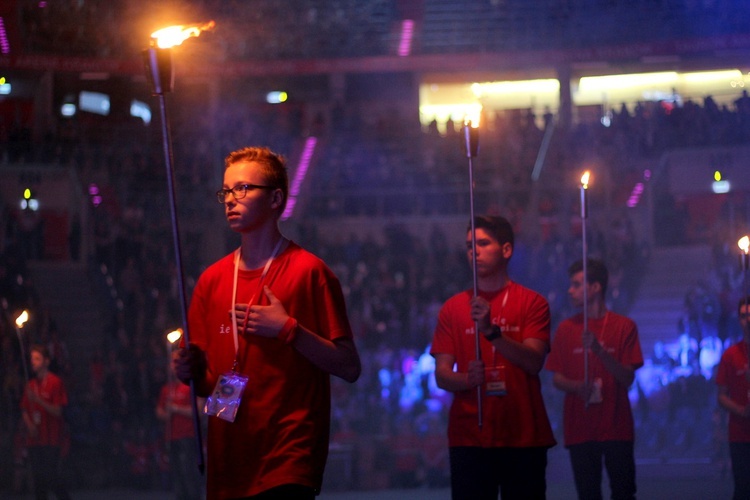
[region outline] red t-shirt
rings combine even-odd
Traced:
[[[592,441],[610,441],[615,440],[632,441],[634,437],[634,426],[631,406],[628,396],[628,388],[616,382],[614,378],[606,369],[598,357],[589,352],[589,380],[601,379],[602,403],[589,403],[588,408],[580,397],[569,393],[565,394],[563,417],[565,446]],[[636,324],[627,317],[608,311],[603,318],[589,318],[589,329],[593,332],[603,348],[621,364],[634,366],[638,368],[644,364]],[[558,372],[567,378],[573,380],[583,380],[585,372],[582,341],[583,321],[582,313],[561,322],[553,337],[551,351],[546,363],[546,368],[553,372]]]
[[[282,484],[296,483],[320,489],[328,451],[330,415],[330,375],[315,366],[292,347],[275,338],[239,335],[239,372],[249,378],[235,421],[231,423],[216,417],[210,417],[208,426],[207,491],[209,499],[250,496]],[[286,250],[274,259],[263,282],[281,302],[290,316],[307,329],[329,340],[352,336],[339,281],[322,260],[291,242]],[[209,372],[206,380],[196,383],[196,392],[202,396],[209,396],[219,376],[231,370],[235,352],[230,316],[234,269],[232,253],[212,265],[202,274],[195,288],[189,312],[190,342],[206,351]],[[254,304],[268,304],[267,297],[258,287],[262,269],[238,272],[237,303],[246,303],[255,295]]]
[[[28,435],[27,446],[63,446],[64,442],[64,418],[48,413],[40,404],[29,401],[25,391],[21,401],[21,409],[28,414],[37,425],[38,431],[36,438]],[[42,381],[35,378],[28,381],[26,388],[40,396],[42,400],[53,405],[63,407],[68,405],[68,397],[62,379],[49,371]]]
[[[162,387],[159,398],[158,407],[165,411],[170,398],[173,405],[192,407],[190,387],[178,381],[168,383]],[[175,412],[171,412],[167,440],[172,441],[187,438],[193,438],[195,435],[194,423],[192,418]]]
[[[480,431],[478,424],[478,406],[476,388],[454,393],[449,415],[448,434],[449,446],[500,447],[550,447],[556,444],[549,422],[541,392],[541,384],[538,375],[530,375],[504,359],[480,333],[480,345],[481,355],[486,367],[497,364],[505,364],[507,394],[503,396],[482,395],[483,424]],[[490,301],[492,324],[499,324],[504,336],[520,342],[529,337],[549,342],[550,326],[549,306],[541,295],[516,283],[512,283],[496,292],[490,293],[480,292],[480,296]],[[474,324],[470,314],[470,300],[473,295],[471,289],[457,294],[447,300],[440,310],[431,348],[431,354],[449,354],[455,357],[457,372],[467,372],[469,362],[476,359],[476,350]]]
[[[750,405],[750,384],[747,379],[748,363],[748,345],[744,340],[728,348],[723,354],[720,361],[716,377],[716,385],[728,388],[728,395],[731,400],[740,405]],[[730,413],[728,427],[728,441],[733,442],[750,442],[750,418],[740,416]]]

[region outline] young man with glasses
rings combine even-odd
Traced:
[[[750,374],[748,353],[750,344],[750,296],[742,298],[738,304],[738,315],[743,334],[742,340],[728,348],[723,354],[720,361],[716,377],[716,383],[718,387],[718,404],[729,412],[728,437],[734,484],[734,499],[745,499],[750,498],[750,433]]]
[[[194,381],[197,394],[207,398],[205,410],[209,415],[207,470],[207,498],[313,499],[320,489],[328,450],[330,415],[330,374],[354,383],[362,370],[348,319],[340,283],[324,262],[282,235],[277,224],[288,198],[288,176],[283,158],[266,148],[252,147],[232,152],[225,160],[224,186],[217,194],[230,229],[240,234],[241,246],[209,267],[200,277],[194,291],[188,317],[191,350],[179,349],[174,360],[175,372],[182,382]]]

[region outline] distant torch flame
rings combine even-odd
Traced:
[[[750,250],[750,237],[746,235],[747,236],[743,236],[738,242],[738,245],[744,254],[748,254]]]
[[[482,108],[481,105],[470,105],[465,109],[464,116],[464,125],[471,128],[479,128],[480,124],[481,112]]]
[[[15,321],[16,324],[18,328],[22,328],[24,324],[28,321],[29,317],[28,311],[27,310],[23,310],[23,312],[19,315]]]
[[[589,184],[590,172],[586,171],[581,178],[581,184],[584,189],[587,189]]]
[[[215,26],[215,22],[212,20],[204,24],[188,25],[176,25],[161,29],[151,34],[152,43],[161,48],[169,48],[180,45],[182,42],[191,37],[196,37],[200,36],[201,32],[212,30]]]
[[[172,331],[167,334],[167,339],[169,343],[173,344],[179,340],[182,336],[182,331],[181,329],[177,329]]]

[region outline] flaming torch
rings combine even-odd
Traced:
[[[28,382],[29,378],[29,374],[25,351],[24,346],[24,342],[21,333],[21,331],[25,324],[29,319],[29,314],[27,310],[23,310],[15,320],[16,330],[17,335],[19,343],[21,354],[22,364],[25,378],[24,383]]]
[[[478,126],[474,125],[472,121],[466,121],[463,127],[464,149],[468,161],[469,171],[470,216],[471,241],[472,251],[472,261],[473,289],[474,297],[478,297],[478,284],[476,256],[475,215],[474,190],[473,167],[473,158],[477,156],[479,148],[478,141],[479,131]],[[478,425],[481,429],[483,423],[482,396],[482,388],[480,384],[477,388],[478,418]],[[475,343],[476,359],[481,360],[480,336],[478,322],[475,321]]]
[[[187,305],[184,278],[175,195],[174,169],[171,136],[165,94],[172,91],[174,79],[172,63],[172,47],[177,46],[190,37],[197,37],[203,32],[215,28],[214,20],[204,24],[171,26],[152,33],[149,48],[143,51],[143,55],[148,78],[152,88],[152,93],[159,97],[163,137],[163,144],[167,173],[168,192],[170,205],[175,259],[179,293],[180,293],[184,346],[189,349],[190,343],[187,316]],[[203,474],[204,466],[201,430],[195,394],[194,381],[191,380],[190,386],[199,470]]]
[[[587,246],[587,230],[588,204],[588,186],[590,178],[590,172],[586,170],[581,178],[580,195],[582,239],[583,295],[583,330],[584,336],[588,329],[588,288],[587,259],[588,250]],[[589,379],[589,351],[588,347],[584,346],[584,383],[588,385]],[[584,405],[588,408],[588,397]]]

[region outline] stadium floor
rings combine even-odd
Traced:
[[[708,459],[691,458],[663,460],[638,460],[637,466],[638,498],[644,500],[678,499],[683,500],[729,500],[732,496],[732,483],[731,474],[726,465],[717,464]],[[450,489],[427,489],[423,488],[403,490],[339,491],[330,487],[324,489],[318,500],[450,500]],[[565,452],[560,447],[551,453],[560,455],[549,461],[547,495],[548,500],[576,500],[576,495],[569,464],[562,456]],[[174,496],[169,492],[138,489],[73,490],[71,493],[74,500],[174,500]],[[32,500],[33,494],[12,494],[0,490],[0,500]],[[603,488],[604,499],[610,497],[605,473]]]

